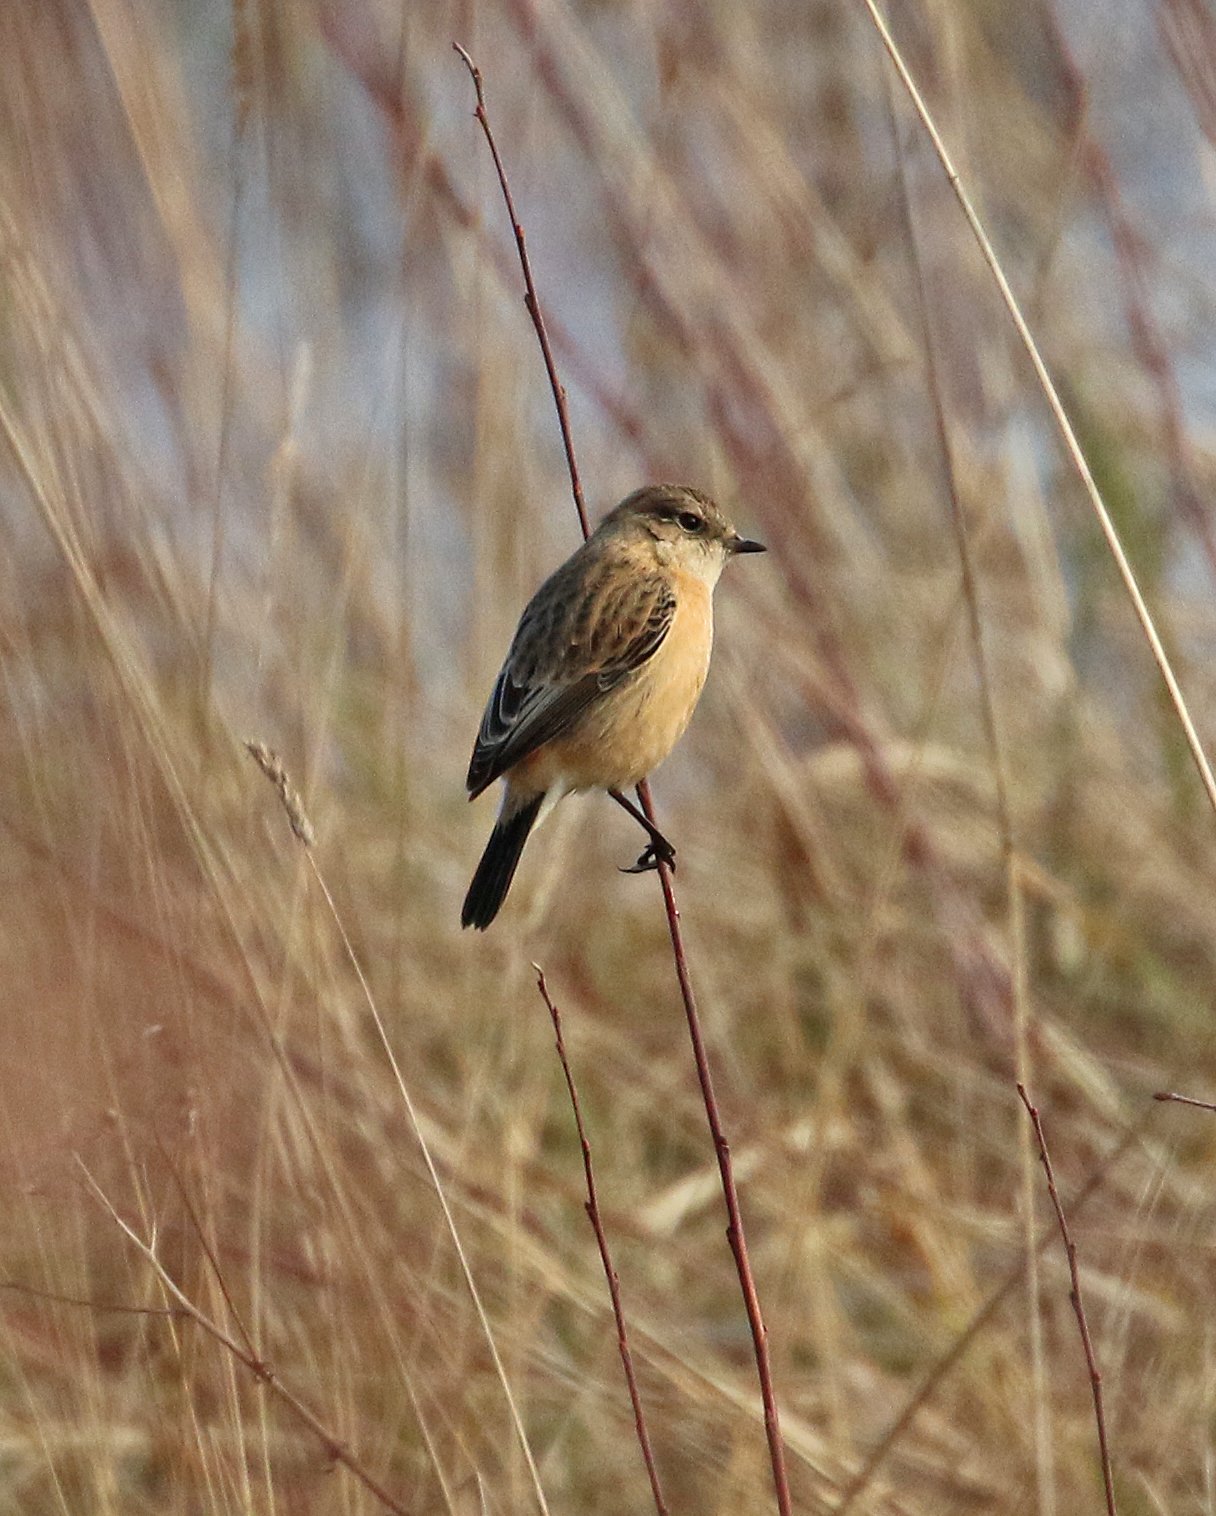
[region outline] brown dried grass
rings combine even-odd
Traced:
[[[168,1302],[80,1181],[75,1154],[199,1306],[232,1325],[200,1231],[264,1356],[409,1510],[519,1510],[536,1504],[509,1411],[433,1188],[332,915],[241,739],[253,735],[281,753],[319,835],[315,858],[386,1022],[554,1511],[644,1510],[648,1498],[582,1194],[571,1116],[529,963],[541,960],[563,1009],[654,1439],[673,1511],[738,1513],[771,1508],[753,1372],[654,890],[613,872],[636,851],[626,820],[601,802],[570,805],[531,849],[508,913],[483,943],[460,936],[457,906],[488,822],[459,786],[481,698],[524,597],[576,541],[553,423],[452,37],[482,61],[571,394],[585,480],[599,510],[643,477],[686,477],[728,498],[773,548],[724,585],[716,673],[691,733],[658,780],[774,1350],[798,1510],[831,1510],[913,1392],[1025,1255],[1007,874],[901,214],[881,57],[859,6],[563,7],[512,0],[485,9],[244,6],[235,66],[226,8],[146,12],[102,1],[9,9],[0,23],[0,391],[6,555],[0,566],[0,811],[4,1278],[94,1306],[5,1293],[0,1512],[370,1511],[372,1501],[234,1361],[183,1321],[101,1309]],[[1213,826],[1137,631],[990,287],[935,168],[909,135],[908,164],[961,504],[970,524],[1026,919],[1027,1065],[1066,1200],[1164,1087],[1215,1090]],[[1205,212],[1195,185],[1204,73],[1177,5],[1163,46],[1148,25],[1096,38],[1035,8],[930,10],[902,37],[1026,303],[1166,636],[1201,732],[1213,731],[1211,576],[1199,527],[1213,450],[1192,409],[1178,434],[1178,374],[1201,360],[1212,300],[1186,240]],[[1074,1223],[1124,1511],[1211,1509],[1213,1125],[1201,1112],[1161,1107]],[[1035,1300],[1015,1289],[890,1448],[856,1507],[873,1513],[1093,1509],[1100,1489],[1089,1390],[1058,1254],[1045,1253]],[[1179,192],[1176,219],[1145,188],[1133,147]],[[1153,80],[1162,121],[1144,121],[1126,84],[1134,69]]]

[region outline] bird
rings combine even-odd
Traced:
[[[567,793],[604,789],[645,828],[650,842],[629,873],[675,864],[675,850],[651,821],[623,795],[666,758],[688,725],[707,676],[713,636],[712,593],[726,562],[736,555],[766,551],[762,543],[742,537],[711,497],[688,485],[658,484],[637,488],[608,513],[584,543],[540,586],[523,613],[483,715],[466,777],[470,801],[501,777],[505,783],[499,814],[464,900],[461,927],[489,928],[504,902],[529,835]]]

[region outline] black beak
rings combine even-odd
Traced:
[[[735,534],[729,542],[731,554],[758,553],[767,551],[766,546],[758,541],[742,538]]]

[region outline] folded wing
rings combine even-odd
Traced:
[[[669,580],[658,572],[639,574],[636,566],[605,561],[592,565],[579,554],[547,581],[527,607],[484,714],[468,771],[467,784],[471,799],[531,752],[570,731],[594,702],[641,667],[658,651],[672,624],[676,602]]]

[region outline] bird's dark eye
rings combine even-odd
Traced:
[[[677,520],[682,529],[690,533],[696,533],[702,530],[704,523],[703,517],[691,512],[682,512],[677,515]]]

